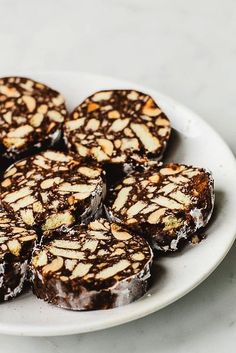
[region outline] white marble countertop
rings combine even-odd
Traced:
[[[236,39],[236,2],[232,0],[105,0],[50,0],[33,1],[29,0],[0,0],[0,68],[1,74],[23,70],[78,70],[110,75],[144,84],[171,96],[191,108],[205,118],[224,138],[236,155]],[[94,333],[65,337],[33,338],[0,336],[0,351],[6,353],[25,352],[63,353],[82,352],[129,352],[196,353],[201,352],[230,353],[236,350],[236,307],[235,302],[236,292],[235,245],[219,268],[201,285],[191,293],[171,306],[145,318],[122,326]]]

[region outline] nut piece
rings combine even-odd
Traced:
[[[110,141],[106,139],[98,139],[97,141],[99,145],[100,145],[102,149],[107,155],[111,156],[113,151],[113,143]]]
[[[99,92],[94,95],[93,94],[92,100],[95,102],[99,102],[103,100],[107,100],[110,99],[110,98],[112,94],[112,92],[110,91],[101,91],[103,92]]]
[[[128,198],[129,194],[132,189],[132,187],[123,187],[119,192],[115,201],[113,205],[113,209],[116,209],[114,210],[119,211],[123,206]]]
[[[159,222],[160,217],[164,215],[166,210],[163,208],[161,208],[157,210],[150,214],[150,216],[148,218],[148,222],[151,224],[157,224],[158,220]]]
[[[54,214],[47,218],[46,221],[42,227],[43,231],[52,230],[59,228],[63,225],[69,225],[73,224],[75,220],[73,216],[68,212],[64,212],[66,213],[60,213]]]
[[[74,279],[78,277],[84,277],[89,271],[92,266],[92,264],[84,263],[79,263],[75,268],[73,271],[71,277],[70,275],[70,279]]]
[[[159,148],[160,147],[160,143],[159,139],[153,136],[150,132],[148,128],[143,124],[138,124],[132,123],[131,126],[131,128],[147,149],[148,151],[152,152]]]
[[[46,274],[50,272],[56,272],[61,269],[64,263],[63,259],[60,257],[56,257],[58,258],[55,258],[52,262],[48,264],[43,267],[43,273]]]
[[[148,205],[142,201],[138,201],[130,207],[127,211],[128,218],[131,218],[136,215],[141,211]]]
[[[161,114],[161,110],[158,108],[153,107],[155,106],[155,105],[154,101],[150,98],[146,103],[142,110],[143,114],[153,117],[157,116],[157,115]]]
[[[18,256],[20,255],[21,247],[21,246],[20,242],[16,239],[12,239],[7,242],[7,245],[10,251],[13,255]]]
[[[31,96],[23,96],[22,99],[25,104],[26,104],[27,108],[30,111],[28,112],[32,112],[34,111],[36,107],[36,103],[35,99]]]
[[[127,260],[122,260],[112,266],[104,269],[97,274],[96,277],[98,279],[103,280],[111,277],[124,270],[128,267],[130,266],[130,262]]]
[[[122,230],[117,224],[113,223],[111,225],[111,231],[115,238],[122,241],[130,239],[132,237],[129,233]]]

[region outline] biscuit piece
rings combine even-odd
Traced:
[[[212,175],[204,169],[178,164],[169,164],[159,168],[150,168],[143,172],[135,172],[127,177],[117,186],[108,193],[107,200],[107,212],[111,220],[121,223],[131,230],[146,237],[150,242],[153,248],[162,251],[173,251],[177,250],[181,239],[186,239],[196,232],[200,228],[205,227],[211,216],[214,203],[214,192]]]
[[[24,221],[27,225],[40,227],[43,230],[48,230],[69,226],[75,222],[89,222],[99,210],[103,198],[105,194],[104,173],[101,168],[94,163],[89,166],[85,164],[75,155],[52,151],[48,150],[39,154],[32,156],[17,162],[9,167],[4,174],[4,178],[1,184],[1,197],[4,207],[10,212],[15,213],[17,217]]]
[[[56,141],[60,139],[62,124],[67,114],[64,99],[61,94],[43,84],[27,78],[17,77],[6,77],[0,79],[0,154],[2,158],[11,159],[19,159],[36,151],[54,145]]]
[[[114,223],[110,224],[107,220],[99,219],[86,226],[76,226],[68,233],[51,241],[34,252],[32,260],[32,273],[33,291],[40,298],[48,302],[63,308],[74,310],[87,310],[108,309],[127,304],[141,297],[147,291],[147,282],[150,275],[150,268],[153,256],[152,251],[148,244],[143,238],[133,235]]]
[[[18,221],[1,209],[0,212],[0,302],[5,301],[15,297],[22,291],[27,274],[27,269],[29,260],[36,237],[36,233],[32,230],[27,230],[22,222]]]
[[[101,91],[94,94],[81,103],[72,113],[66,121],[64,125],[64,133],[65,141],[69,149],[77,153],[82,157],[91,157],[99,162],[115,164],[128,162],[130,157],[137,155],[141,160],[141,157],[154,158],[159,160],[162,156],[169,138],[171,129],[169,120],[159,107],[150,96],[140,92],[129,90],[111,90],[107,91]]]

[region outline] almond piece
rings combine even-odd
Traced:
[[[8,138],[23,138],[29,135],[34,129],[30,125],[26,124],[26,125],[21,126],[9,132],[7,135]]]
[[[39,213],[43,212],[44,209],[41,202],[39,201],[38,201],[34,203],[33,206],[33,211],[37,213]]]
[[[39,127],[44,119],[44,115],[41,113],[37,113],[33,115],[30,120],[30,124],[35,127]]]
[[[64,117],[59,112],[55,110],[52,110],[47,112],[47,116],[48,116],[50,120],[60,123],[64,122]]]
[[[98,241],[96,240],[89,240],[85,242],[83,246],[82,250],[90,250],[90,252],[94,252],[96,250],[98,243]]]
[[[140,261],[144,260],[145,257],[143,253],[141,252],[137,252],[139,253],[135,253],[131,255],[132,259],[135,261]]]
[[[146,208],[141,211],[142,214],[146,214],[154,211],[158,209],[159,207],[158,205],[154,204],[150,204],[150,205],[146,207]]]
[[[70,279],[74,279],[78,277],[84,277],[89,271],[92,266],[92,264],[86,263],[79,263],[75,268],[73,271],[71,277],[70,275]]]
[[[124,241],[122,240],[127,240],[131,238],[132,238],[131,234],[127,233],[129,232],[124,231],[116,224],[112,223],[111,226],[111,231],[114,237],[119,240]]]
[[[99,120],[93,118],[89,120],[85,128],[85,130],[90,130],[95,131],[99,129],[100,124]]]
[[[117,132],[124,130],[129,123],[130,119],[131,118],[127,118],[123,119],[118,119],[114,121],[110,128],[110,130],[114,130],[112,131]]]
[[[123,151],[128,149],[131,150],[139,150],[139,143],[137,138],[123,138],[121,141],[121,150]]]
[[[19,200],[15,203],[12,203],[11,206],[15,212],[22,208],[24,208],[32,204],[36,201],[35,197],[31,195],[27,196],[25,196],[25,197]]]
[[[111,98],[112,92],[110,91],[103,91],[99,92],[93,95],[92,98],[92,99],[94,102],[98,102],[102,100],[109,100]]]
[[[158,117],[155,122],[156,125],[159,126],[168,126],[169,128],[170,124],[170,123],[166,118]]]
[[[172,183],[170,183],[166,185],[157,191],[159,192],[157,193],[164,193],[164,195],[167,195],[173,191],[176,187],[176,185]]]
[[[161,196],[155,197],[157,198],[152,199],[152,202],[156,203],[160,206],[171,209],[183,209],[183,205],[167,197]]]
[[[99,162],[106,161],[104,160],[109,160],[109,159],[108,155],[101,150],[101,147],[93,147],[91,150],[91,152],[97,160]]]
[[[45,152],[44,153],[44,157],[48,159],[53,161],[64,162],[70,162],[72,159],[72,157],[68,155],[64,155],[66,154],[59,152],[47,151]]]
[[[53,178],[45,179],[45,180],[41,182],[40,187],[45,190],[51,188],[54,184],[58,184],[63,180],[60,177],[57,177]]]
[[[74,241],[66,240],[61,240],[57,239],[53,241],[53,245],[56,247],[67,249],[71,249],[76,250],[80,248],[80,244],[78,242]]]
[[[135,182],[135,178],[133,177],[129,177],[123,180],[123,184],[128,185],[134,184]]]
[[[160,208],[162,209],[159,209],[149,215],[148,220],[149,223],[151,224],[155,224],[159,221],[161,216],[163,216],[166,211],[166,209],[164,208]]]
[[[131,218],[136,215],[141,211],[148,205],[142,201],[138,201],[130,207],[127,211],[127,214],[128,218]]]
[[[25,210],[21,210],[20,213],[22,219],[25,223],[29,225],[33,225],[34,224],[34,220],[33,211],[31,209],[27,209]]]
[[[10,125],[12,122],[12,113],[13,112],[9,111],[8,112],[2,115],[4,120]]]
[[[155,104],[152,98],[149,98],[145,105],[144,106],[142,110],[143,114],[153,117],[158,116],[156,115],[160,115],[161,111],[160,109],[155,107]]]
[[[98,171],[98,170],[87,167],[80,167],[78,170],[80,173],[90,178],[95,178],[100,176],[100,171]]]
[[[76,144],[76,149],[79,155],[83,157],[86,157],[87,156],[89,152],[88,148],[87,148],[80,144],[76,143],[75,146]]]
[[[107,228],[103,225],[105,224],[103,224],[97,220],[94,221],[90,223],[90,228],[93,230],[102,230],[106,231],[110,228]],[[109,227],[109,222],[108,225]]]
[[[3,198],[3,202],[4,201],[8,203],[12,203],[20,199],[33,193],[33,189],[32,191],[29,187],[25,187],[17,191],[15,191],[11,193],[5,194],[7,195]]]
[[[36,103],[35,99],[31,96],[29,96],[23,95],[22,98],[23,101],[26,105],[29,112],[33,112],[34,111],[36,107]]]
[[[160,179],[160,178],[159,174],[154,174],[148,178],[150,182],[151,181],[153,183],[158,183]]]
[[[58,190],[61,191],[70,192],[87,193],[91,193],[95,190],[96,186],[97,185],[79,184],[72,185],[69,183],[63,183],[59,185]]]
[[[138,100],[139,96],[139,94],[135,91],[131,91],[127,96],[128,99],[133,100]]]
[[[120,113],[116,110],[111,110],[113,111],[109,111],[108,114],[108,118],[111,119],[116,119],[120,118]]]
[[[56,272],[61,269],[64,263],[64,260],[60,257],[55,258],[51,263],[50,263],[44,266],[42,270],[44,275],[45,274],[46,274],[50,272]]]
[[[49,250],[49,252],[56,256],[64,257],[67,258],[72,259],[83,260],[84,258],[84,254],[83,252],[74,250],[51,247]]]
[[[3,144],[8,148],[19,148],[25,145],[25,144],[27,140],[24,138],[9,138],[5,137],[4,139],[3,137]]]
[[[15,98],[20,96],[20,93],[15,89],[17,88],[11,87],[12,88],[2,85],[0,85],[0,93],[1,93],[6,96],[9,97],[15,97]]]
[[[79,118],[79,119],[67,121],[65,124],[66,128],[69,130],[73,130],[78,129],[82,126],[84,125],[85,119],[86,118]]]
[[[129,261],[124,259],[115,264],[110,267],[106,268],[102,270],[98,273],[96,274],[96,278],[99,279],[104,280],[111,277],[115,276],[118,273],[124,270],[130,266],[130,262]]]
[[[77,262],[76,260],[66,259],[65,262],[65,268],[69,270],[69,271],[73,271],[74,267],[76,266]]]
[[[183,193],[179,190],[178,190],[175,192],[170,194],[169,196],[177,201],[182,204],[186,206],[189,206],[191,203],[191,198],[190,196]]]
[[[42,227],[42,228],[44,231],[48,230],[52,230],[58,228],[63,225],[71,225],[75,220],[73,216],[68,212],[64,212],[66,213],[60,213],[54,214],[50,216],[46,219],[46,221]]]
[[[119,211],[124,205],[127,199],[129,194],[132,189],[131,185],[130,187],[125,187],[120,190],[114,203],[112,207],[114,209],[117,211]]]
[[[149,129],[143,124],[139,124],[131,123],[131,128],[149,152],[153,152],[159,148],[160,146],[160,141],[150,133]]]
[[[174,168],[162,168],[160,171],[161,174],[164,175],[174,175],[179,173],[185,170],[185,167],[183,166],[179,166],[173,169]]]
[[[48,261],[47,254],[45,250],[41,251],[38,256],[33,257],[32,262],[35,267],[41,267],[46,265]]]
[[[113,151],[113,149],[114,147],[112,142],[106,139],[97,139],[98,144],[100,145],[102,149],[107,155],[111,156]]]
[[[7,245],[10,251],[13,255],[18,256],[20,255],[21,247],[21,246],[20,242],[16,239],[12,239],[7,242]]]
[[[63,96],[60,94],[56,97],[52,98],[52,101],[54,105],[59,106],[63,104],[64,104],[65,101]]]
[[[5,179],[4,179],[1,184],[3,188],[4,187],[7,187],[11,185],[11,179],[9,178]]]

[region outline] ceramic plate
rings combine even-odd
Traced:
[[[152,95],[171,120],[174,130],[169,148],[166,155],[166,160],[202,166],[211,170],[215,179],[216,197],[216,205],[212,221],[206,231],[207,238],[195,246],[189,246],[180,253],[162,258],[154,265],[153,282],[151,287],[147,294],[137,301],[126,306],[110,310],[85,312],[74,312],[57,308],[38,299],[30,293],[24,294],[12,301],[0,305],[0,333],[6,334],[39,336],[72,334],[93,331],[110,327],[143,317],[168,305],[186,294],[198,285],[218,266],[229,250],[234,241],[236,232],[236,165],[234,157],[224,142],[214,130],[198,116],[188,109],[171,99],[153,90],[134,84],[110,78],[83,73],[69,72],[35,73],[22,74],[43,82],[62,92],[66,98],[70,111],[85,98],[97,90],[106,89],[129,88],[141,90]]]

